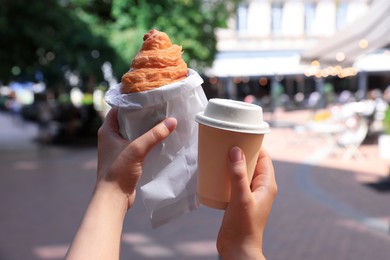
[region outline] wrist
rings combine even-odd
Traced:
[[[92,200],[96,201],[96,203],[100,204],[108,209],[113,212],[115,212],[121,216],[125,216],[129,208],[127,195],[120,191],[119,187],[115,187],[115,184],[113,183],[99,182],[96,186],[94,191]]]
[[[266,259],[263,254],[262,249],[258,247],[233,247],[227,248],[225,250],[221,250],[220,254],[223,260],[264,260]]]
[[[231,254],[222,254],[221,257],[222,260],[266,260],[265,256],[260,252],[234,252]]]
[[[107,186],[97,185],[78,231],[67,254],[66,259],[119,259],[119,248],[124,219],[127,211],[127,206],[123,198],[124,197]]]

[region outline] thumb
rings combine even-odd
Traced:
[[[152,148],[165,139],[176,129],[177,124],[177,120],[174,118],[167,118],[159,124],[154,127],[150,130],[130,143],[124,152],[131,156],[133,162],[139,162],[143,161],[146,156]]]
[[[174,118],[168,118],[163,121],[144,134],[133,141],[119,154],[112,166],[113,170],[118,172],[121,170],[128,172],[130,167],[136,167],[132,170],[134,175],[138,174],[139,176],[141,173],[144,159],[151,149],[170,135],[175,129],[177,125],[177,120]]]
[[[230,151],[229,156],[228,170],[230,175],[231,183],[231,203],[237,202],[241,203],[249,198],[251,193],[250,186],[247,175],[247,171],[245,155],[241,149],[237,147],[233,147]]]

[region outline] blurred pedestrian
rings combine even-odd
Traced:
[[[20,115],[20,113],[22,106],[18,99],[15,91],[11,91],[6,102],[6,108],[9,112],[12,118],[12,122],[17,125],[19,125],[22,123]]]
[[[42,144],[46,144],[50,143],[53,136],[52,135],[50,125],[52,121],[53,117],[52,110],[49,104],[46,93],[44,93],[36,95],[35,105],[36,105],[37,118],[38,124],[38,142]]]
[[[173,118],[168,118],[134,141],[129,142],[120,136],[117,118],[117,109],[111,109],[98,133],[98,161],[97,180],[93,196],[82,222],[68,251],[66,259],[119,259],[120,249],[120,242],[124,219],[127,212],[133,205],[136,197],[136,188],[142,172],[144,159],[152,148],[167,137],[176,129],[177,121]],[[231,181],[232,198],[225,213],[217,239],[217,250],[224,259],[264,259],[262,248],[263,233],[277,190],[272,162],[267,153],[261,150],[253,180],[250,185],[247,178],[245,158],[244,154],[240,148],[234,146],[227,157]]]
[[[390,85],[388,85],[384,91],[384,93],[383,97],[386,102],[390,105]]]

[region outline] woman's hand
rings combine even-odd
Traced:
[[[156,145],[169,136],[171,132],[175,130],[177,123],[176,119],[172,118],[165,119],[165,120],[140,137],[130,143],[120,135],[117,117],[117,109],[111,109],[98,133],[98,166],[96,192],[100,192],[103,188],[107,192],[118,195],[123,199],[127,206],[126,207],[128,210],[133,204],[135,199],[136,187],[142,173],[144,160],[149,151]]]
[[[248,182],[246,165],[244,153],[237,147],[233,147],[229,153],[228,167],[231,180],[231,200],[226,210],[218,236],[217,243],[217,247],[218,251],[224,260],[233,259],[264,259],[262,248],[262,239],[267,220],[271,210],[274,199],[277,193],[277,188],[272,161],[266,151],[262,148],[259,155],[253,178],[251,183]]]

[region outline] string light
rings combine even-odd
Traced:
[[[319,67],[320,66],[320,62],[318,60],[314,60],[311,62],[311,66],[315,67]]]
[[[336,55],[336,60],[339,62],[341,62],[345,60],[345,54],[342,52],[338,52]]]
[[[359,47],[362,49],[366,49],[368,46],[368,40],[366,39],[361,39],[359,42]]]
[[[268,82],[268,79],[265,77],[261,77],[259,80],[259,85],[262,86],[266,86]]]

